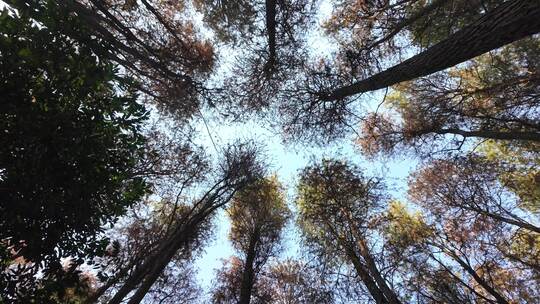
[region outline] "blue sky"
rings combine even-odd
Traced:
[[[368,176],[381,176],[385,178],[391,194],[395,198],[404,198],[408,173],[417,165],[414,161],[405,159],[399,160],[369,161],[363,158],[354,145],[352,131],[348,138],[322,147],[308,147],[297,144],[289,145],[283,143],[278,131],[265,129],[255,120],[237,124],[223,125],[221,120],[213,120],[209,114],[206,118],[208,128],[201,122],[198,127],[198,132],[201,136],[200,140],[210,154],[216,153],[212,140],[217,145],[218,149],[237,139],[243,139],[254,140],[264,145],[268,161],[271,166],[271,172],[275,172],[287,191],[288,204],[292,207],[298,171],[309,163],[313,159],[320,159],[324,157],[335,157],[349,160],[365,169]],[[204,292],[208,292],[212,285],[216,270],[222,266],[222,260],[226,259],[235,253],[228,239],[230,224],[223,209],[217,216],[214,238],[196,264],[199,269],[198,280]],[[307,41],[313,55],[318,56],[328,56],[334,51],[333,46],[321,33],[318,27],[313,29]],[[283,245],[286,249],[280,258],[297,255],[300,244],[298,233],[292,222],[285,230]],[[374,111],[383,98],[383,92],[377,92],[360,97],[359,101],[364,111]],[[220,62],[226,74],[227,67],[234,59],[234,50],[228,49],[220,54]],[[329,1],[322,1],[318,16],[319,24],[331,14],[332,7]]]
[[[320,159],[324,157],[332,157],[343,158],[353,162],[365,169],[368,176],[384,176],[393,197],[398,198],[403,198],[406,184],[406,180],[410,170],[414,168],[415,162],[405,159],[399,160],[369,161],[363,158],[359,151],[354,147],[353,136],[324,147],[310,147],[284,144],[277,130],[269,130],[265,129],[253,121],[225,126],[214,121],[207,120],[211,136],[218,149],[237,139],[251,139],[263,144],[267,160],[271,166],[270,171],[276,173],[287,191],[288,202],[291,206],[294,198],[298,171],[309,163],[311,159]],[[216,219],[215,237],[196,264],[199,269],[198,280],[205,292],[209,290],[215,275],[215,269],[222,267],[222,259],[226,259],[235,253],[228,240],[229,222],[225,212],[220,211]],[[285,251],[282,256],[295,256],[299,248],[299,240],[294,226],[292,223],[285,229],[284,242]],[[215,154],[216,152],[205,126],[201,124],[198,131],[202,142],[210,154]],[[374,110],[382,98],[382,94],[375,94],[360,101],[365,103],[367,110]]]

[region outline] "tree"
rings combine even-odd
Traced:
[[[391,4],[386,1],[361,2],[342,18],[353,25],[352,35],[360,45],[358,51],[341,50],[335,59],[321,59],[313,63],[304,65],[303,72],[279,102],[282,128],[287,135],[292,135],[293,139],[325,142],[344,135],[349,128],[356,129],[355,124],[365,118],[363,113],[357,113],[362,107],[355,95],[389,87],[438,72],[510,43],[535,34],[539,30],[527,18],[538,19],[539,8],[534,1],[507,1],[502,4],[498,1],[436,1],[428,3],[424,1],[401,1]],[[400,58],[400,52],[409,52],[416,47],[420,47],[421,53],[386,68],[388,64]],[[422,41],[442,33],[448,34],[434,45]],[[427,22],[426,32],[417,27],[418,22]],[[398,21],[407,23],[408,17],[416,20],[401,28]],[[504,25],[504,30],[489,26],[490,23]],[[447,3],[451,16],[446,16],[447,10],[443,10]],[[455,11],[455,7],[472,7]],[[418,13],[423,16],[418,19],[413,18]],[[512,33],[504,31],[513,29],[517,30]],[[428,44],[428,48],[424,50],[424,42]],[[360,16],[360,20],[356,20],[354,15]],[[529,138],[536,135],[524,134]],[[346,11],[351,6],[343,6]],[[437,7],[430,10],[431,4]],[[367,116],[366,121],[374,120]],[[438,32],[432,35],[431,30]],[[492,8],[495,3],[500,5]],[[431,82],[437,84],[439,80]]]
[[[203,20],[206,26],[210,28],[219,40],[228,43],[240,43],[245,39],[256,31],[257,25],[256,20],[260,3],[253,3],[249,1],[225,1],[203,0],[195,0],[193,3],[197,11],[203,14]]]
[[[307,26],[312,13],[310,6],[310,1],[302,0],[270,0],[249,2],[245,1],[234,2],[207,0],[196,0],[195,5],[196,9],[202,12],[208,25],[222,41],[245,45],[254,51],[258,55],[264,57],[264,62],[260,70],[266,78],[271,78],[284,56],[289,56],[286,51],[290,51],[293,46],[299,47],[303,39],[301,35]],[[263,42],[258,43],[259,37],[264,37]],[[282,52],[282,48],[287,50]]]
[[[264,114],[270,105],[279,98],[296,74],[300,73],[307,56],[305,49],[306,34],[313,23],[315,1],[308,0],[229,1],[197,0],[195,4],[196,9],[203,13],[206,24],[227,47],[238,50],[235,55],[235,63],[227,63],[223,66],[230,70],[215,86],[217,96],[215,105],[222,111],[239,119],[244,119],[250,114]],[[228,57],[229,49],[224,53]]]
[[[241,257],[231,259],[231,266],[217,276],[224,279],[214,292],[213,298],[215,303],[228,303],[236,301],[243,304],[249,304],[252,298],[264,298],[261,294],[256,294],[260,274],[268,259],[274,257],[279,253],[281,232],[289,217],[290,212],[286,205],[283,192],[277,178],[275,176],[259,180],[238,192],[228,210],[232,225],[230,236],[234,248],[240,253]]]
[[[146,255],[140,265],[123,284],[108,303],[113,304],[120,303],[130,293],[135,290],[128,303],[139,303],[145,296],[175,255],[194,239],[198,236],[205,223],[211,219],[216,210],[225,206],[237,192],[262,176],[264,169],[258,160],[258,155],[256,147],[252,145],[237,143],[224,151],[223,160],[214,179],[208,181],[208,190],[190,204],[186,213],[168,229],[168,233],[158,245],[154,251]]]
[[[184,218],[190,210],[190,206],[182,202],[172,202],[165,200],[158,202],[143,202],[141,207],[134,209],[127,218],[130,222],[117,229],[113,240],[110,244],[106,256],[97,261],[98,276],[102,282],[97,288],[86,297],[85,303],[94,303],[99,299],[104,303],[113,296],[115,287],[120,287],[135,275],[148,255],[154,253],[162,242],[167,241],[171,228]],[[201,291],[194,278],[195,272],[193,263],[196,257],[200,255],[206,242],[210,237],[212,225],[209,221],[205,221],[191,239],[173,257],[149,291],[145,298],[152,304],[154,300],[163,303],[190,303],[201,296]]]
[[[507,242],[513,242],[515,230],[512,226],[498,218],[470,210],[457,209],[449,201],[439,201],[428,199],[420,201],[415,199],[423,190],[414,186],[410,192],[413,199],[424,212],[408,213],[402,204],[396,203],[392,204],[387,212],[387,225],[383,228],[386,240],[385,245],[397,271],[403,275],[400,279],[407,283],[409,289],[435,302],[464,302],[511,303],[520,299],[530,299],[536,297],[537,276],[526,255],[520,258],[518,253],[514,256],[508,252]],[[449,285],[446,293],[438,292],[436,278],[431,274],[446,277],[444,283]],[[463,198],[467,197],[470,179],[462,184]],[[508,279],[515,276],[532,288],[526,288],[515,281]],[[447,172],[437,171],[437,176],[452,176]],[[425,198],[429,197],[428,190],[421,195]],[[469,202],[474,205],[473,198],[469,196]],[[475,200],[481,205],[482,200]]]
[[[409,193],[413,202],[438,208],[456,209],[456,214],[462,213],[473,213],[480,218],[487,217],[500,222],[511,225],[533,232],[540,233],[540,227],[534,223],[538,221],[533,214],[528,214],[527,205],[523,206],[518,198],[514,198],[499,180],[497,166],[482,159],[470,157],[451,160],[437,160],[426,166],[414,174],[409,189]]]
[[[99,59],[87,48],[46,27],[38,27],[29,18],[17,17],[4,8],[0,15],[2,61],[0,71],[1,93],[4,98],[1,107],[2,144],[0,148],[0,240],[10,243],[4,247],[11,255],[11,260],[24,259],[24,264],[7,266],[1,274],[2,292],[6,300],[32,299],[38,285],[35,273],[40,270],[54,281],[56,274],[62,275],[60,259],[72,256],[74,265],[79,265],[87,258],[102,254],[107,241],[99,235],[104,224],[112,222],[148,190],[143,178],[131,176],[139,157],[143,152],[144,140],[140,128],[147,115],[144,107],[137,103],[131,79],[119,76],[116,67],[108,61]],[[81,25],[74,21],[68,24],[77,27]],[[10,284],[13,279],[18,284]]]
[[[271,299],[271,303],[284,304],[334,303],[334,293],[327,281],[318,271],[300,260],[288,259],[272,264],[263,277],[264,283],[270,291]]]
[[[86,298],[86,303],[94,303],[99,299],[104,301],[114,288],[122,285],[141,264],[150,252],[154,251],[169,235],[174,227],[191,208],[189,198],[207,179],[210,168],[209,160],[202,149],[192,144],[192,131],[190,127],[179,126],[175,123],[169,125],[166,120],[160,119],[145,130],[146,141],[144,147],[145,153],[140,156],[132,174],[133,177],[142,178],[150,185],[151,194],[130,208],[117,224],[106,232],[110,239],[106,256],[87,262],[94,264],[98,279],[94,290]],[[193,272],[191,262],[201,251],[211,232],[210,222],[206,221],[192,239],[172,260],[158,280],[157,284],[161,284],[162,289],[152,289],[149,297],[164,297],[166,301],[181,301],[180,298],[191,299],[198,291],[189,274]],[[162,282],[168,282],[178,287],[185,287],[184,289],[174,288],[174,292],[166,287]],[[178,269],[186,269],[185,275],[178,275]]]
[[[214,66],[214,50],[210,43],[200,38],[192,23],[185,18],[177,18],[183,11],[184,1],[126,1],[122,2],[94,0],[89,1],[11,0],[5,2],[18,10],[18,13],[33,19],[54,31],[67,36],[90,49],[100,59],[113,61],[124,68],[125,72],[138,80],[136,84],[139,91],[156,102],[159,108],[181,120],[189,119],[199,108],[206,91],[202,84]],[[77,21],[78,26],[64,26]]]
[[[490,241],[505,236],[496,223],[482,219],[472,218],[462,215],[458,224],[455,213],[440,209],[432,208],[428,209],[433,218],[431,222],[426,223],[424,217],[417,215],[413,216],[403,211],[403,207],[396,205],[388,211],[392,229],[387,230],[389,237],[388,247],[393,253],[398,264],[412,278],[404,279],[413,287],[409,287],[434,302],[445,302],[444,299],[450,299],[450,303],[462,301],[466,302],[511,303],[510,298],[514,296],[516,291],[520,290],[518,286],[505,285],[504,280],[499,278],[497,273],[501,271],[518,275],[525,280],[526,273],[522,272],[515,265],[503,263],[500,255],[493,246],[488,245]],[[441,283],[450,285],[447,292],[439,292],[434,281],[435,277],[431,274],[425,279],[418,276],[424,275],[426,271],[447,278]],[[425,284],[429,285],[415,285],[416,283]],[[534,292],[530,290],[526,291],[522,292]],[[400,240],[404,237],[406,241]],[[415,237],[406,237],[410,235]]]
[[[352,95],[384,88],[405,81],[428,75],[466,61],[489,51],[534,34],[540,31],[540,24],[538,20],[540,13],[540,7],[535,1],[521,0],[505,2],[484,14],[474,22],[470,24],[419,54],[412,57],[397,65],[382,72],[350,85],[335,89],[330,92],[321,94],[322,100],[338,100]]]
[[[298,188],[298,197],[296,201],[299,211],[299,220],[306,243],[320,252],[322,256],[328,259],[334,259],[338,258],[348,262],[355,269],[356,273],[367,289],[372,298],[378,303],[401,303],[396,291],[385,277],[385,273],[381,271],[380,258],[374,251],[374,230],[370,228],[383,201],[384,196],[381,192],[381,184],[378,180],[365,178],[358,168],[345,162],[334,160],[323,160],[322,163],[311,165],[302,171]]]
[[[449,34],[454,33],[463,28],[476,19],[482,14],[495,8],[501,2],[492,0],[484,1],[445,0],[428,1],[408,0],[393,2],[384,0],[380,1],[359,1],[340,0],[335,2],[335,8],[331,16],[324,24],[325,33],[339,45],[338,53],[334,59],[339,67],[349,74],[351,79],[360,80],[397,63],[412,50],[425,49],[445,39]]]
[[[358,142],[363,152],[369,156],[380,154],[391,155],[398,151],[412,151],[419,155],[424,156],[440,151],[460,149],[468,138],[489,139],[522,143],[539,141],[540,127],[534,117],[538,106],[536,100],[538,93],[538,64],[536,60],[539,49],[538,39],[526,39],[507,46],[498,51],[478,57],[466,66],[397,86],[394,92],[388,96],[387,101],[391,110],[385,113],[372,113],[363,121]]]

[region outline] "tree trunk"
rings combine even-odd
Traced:
[[[159,277],[165,268],[169,263],[179,249],[182,245],[182,243],[179,244],[181,245],[173,247],[168,251],[166,255],[160,257],[160,259],[156,261],[151,270],[149,274],[145,277],[143,281],[135,293],[129,300],[126,304],[133,304],[140,303],[148,292],[153,284]]]
[[[276,59],[276,23],[275,19],[276,15],[276,0],[265,0],[266,19],[266,27],[268,39],[268,46],[269,56],[264,68],[267,77],[271,76],[273,72]]]
[[[448,254],[468,273],[472,276],[475,281],[491,295],[496,299],[497,303],[502,304],[509,304],[507,300],[492,287],[481,277],[476,272],[471,266],[460,258],[460,257],[453,253],[447,251]]]
[[[163,271],[178,251],[188,243],[191,237],[196,234],[197,229],[206,217],[203,212],[198,214],[191,220],[186,223],[183,228],[179,230],[171,239],[171,240],[165,248],[164,252],[161,253],[156,260],[151,260],[151,270],[144,278],[141,284],[137,289],[134,295],[130,299],[126,304],[136,304],[141,302],[152,286],[162,273]]]
[[[175,233],[165,242],[159,248],[156,253],[146,259],[140,268],[140,272],[145,271],[144,275],[136,275],[126,281],[114,296],[107,304],[120,304],[127,295],[140,283],[142,283],[134,294],[130,299],[128,303],[139,303],[144,297],[150,288],[157,279],[174,255],[186,242],[190,235],[193,235],[196,228],[205,218],[200,214],[192,219],[182,228]]]
[[[401,304],[401,302],[395,293],[388,285],[386,281],[382,276],[376,264],[367,247],[367,245],[364,239],[359,239],[358,244],[360,252],[366,264],[367,269],[376,282],[390,304]]]
[[[242,275],[240,290],[240,295],[238,304],[248,304],[250,303],[254,282],[254,263],[256,255],[256,248],[257,236],[252,236],[249,246],[248,251],[246,254],[246,258]]]
[[[368,290],[368,291],[373,298],[377,304],[385,304],[390,303],[386,299],[383,293],[379,288],[373,279],[369,274],[369,272],[366,267],[361,261],[354,251],[345,245],[341,247],[345,248],[347,256],[349,260],[353,265],[358,275]]]
[[[350,227],[350,230],[356,242],[357,248],[361,256],[364,261],[364,266],[368,272],[368,274],[376,283],[380,292],[384,295],[386,302],[392,304],[401,304],[400,300],[392,289],[388,285],[385,279],[383,278],[369,249],[364,235],[360,232],[358,230],[354,225],[356,221],[352,215],[350,211],[344,208],[342,212],[346,214]]]
[[[483,130],[479,130],[467,131],[454,128],[450,128],[448,129],[442,129],[435,132],[435,133],[440,134],[453,134],[460,135],[466,137],[477,137],[493,139],[504,140],[512,140],[533,141],[540,142],[540,133],[531,131],[505,131]]]
[[[137,275],[129,278],[108,303],[109,304],[120,304],[127,295],[139,284],[141,284],[134,295],[128,303],[139,303],[157,279],[177,251],[189,241],[191,237],[195,236],[201,223],[219,208],[225,205],[232,197],[237,190],[245,186],[241,184],[232,185],[225,182],[228,177],[221,180],[216,184],[192,207],[193,213],[186,215],[179,226],[172,232],[170,237],[166,240],[157,248],[155,253],[148,256],[142,264]],[[231,187],[236,189],[230,193],[226,193]]]
[[[417,55],[393,67],[358,82],[334,90],[320,98],[326,101],[341,99],[352,95],[384,88],[395,84],[431,74],[463,62],[489,51],[536,33],[540,31],[540,0],[511,0],[505,2],[496,8],[486,13],[479,19],[440,42]]]

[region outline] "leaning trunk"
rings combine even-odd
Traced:
[[[268,48],[269,56],[264,68],[268,78],[272,75],[276,61],[276,19],[275,21],[276,15],[276,0],[265,0],[266,16],[266,28],[267,32]]]
[[[242,275],[240,290],[240,298],[238,304],[249,304],[250,302],[252,292],[254,283],[254,263],[256,255],[256,247],[257,237],[256,235],[251,238],[247,253],[246,254],[246,258]]]
[[[367,247],[367,245],[364,239],[359,239],[358,244],[360,253],[365,262],[367,268],[370,274],[374,279],[390,304],[401,304],[400,300],[392,289],[388,285],[386,281],[381,274],[376,264]]]
[[[431,74],[453,66],[492,50],[536,33],[540,31],[540,0],[511,0],[486,13],[479,19],[423,52],[399,64],[373,76],[350,85],[336,89],[321,98],[325,100],[338,100],[352,95],[388,87],[401,82],[407,81]]]
[[[471,266],[455,254],[447,251],[447,252],[466,272],[470,274],[477,283],[492,296],[496,299],[497,303],[502,304],[509,304],[509,302],[489,284],[481,277],[478,274]]]
[[[383,293],[370,275],[366,267],[359,258],[354,251],[346,247],[347,256],[349,260],[353,265],[358,275],[368,290],[368,291],[373,298],[377,304],[385,304],[390,303],[386,299]]]

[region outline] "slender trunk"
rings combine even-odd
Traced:
[[[386,281],[382,276],[370,251],[367,245],[364,235],[356,229],[354,225],[356,221],[349,210],[343,207],[342,212],[347,215],[347,220],[350,226],[350,231],[354,237],[357,246],[360,254],[365,262],[365,266],[367,269],[371,278],[373,278],[377,284],[379,289],[384,295],[388,303],[395,304],[401,304],[400,300],[392,289],[388,285]]]
[[[142,264],[139,271],[141,275],[134,276],[127,280],[114,296],[107,304],[120,304],[127,295],[139,284],[141,284],[136,292],[128,303],[139,303],[162,272],[177,251],[189,241],[192,236],[196,235],[196,231],[201,223],[219,208],[225,205],[232,197],[236,191],[245,185],[240,184],[232,185],[225,182],[228,177],[225,177],[213,186],[198,202],[193,205],[192,210],[179,221],[181,224],[172,232],[170,237],[157,248],[155,253],[148,256]],[[231,193],[227,193],[227,189],[232,188],[236,189]]]
[[[475,270],[467,263],[460,258],[460,257],[453,253],[448,253],[466,272],[470,274],[477,283],[485,290],[496,299],[497,303],[502,304],[509,304],[507,300],[500,294],[481,277],[477,274]]]
[[[376,264],[367,247],[367,245],[364,239],[359,239],[358,242],[360,253],[366,263],[366,266],[370,273],[377,283],[377,284],[384,294],[389,303],[394,304],[401,304],[401,302],[395,293],[388,285],[386,281],[382,276]]]
[[[401,63],[382,72],[355,83],[334,90],[320,99],[326,100],[338,100],[352,95],[384,88],[395,84],[431,74],[463,62],[489,51],[536,33],[540,31],[540,0],[511,0],[503,3],[496,8],[486,13],[479,19],[440,42],[417,55]]]
[[[256,256],[256,245],[258,236],[254,235],[251,238],[247,253],[243,271],[240,289],[240,295],[238,304],[248,304],[250,303],[252,291],[254,283],[254,264]]]
[[[439,259],[432,253],[427,254],[443,268],[445,269],[447,273],[460,283],[477,297],[486,301],[486,303],[493,303],[493,300],[478,292],[474,287],[470,286],[470,284],[464,281],[461,275],[458,275],[452,272],[452,270],[447,266]]]
[[[447,129],[442,129],[435,132],[435,133],[440,134],[454,134],[461,135],[465,137],[477,137],[493,139],[504,140],[516,140],[533,141],[540,142],[540,133],[536,132],[520,131],[497,131],[487,130],[467,131],[455,128],[449,128]]]
[[[265,0],[266,18],[266,27],[268,38],[268,47],[269,55],[268,60],[265,65],[264,69],[268,78],[273,72],[274,67],[276,60],[276,23],[275,19],[276,15],[276,0]]]
[[[377,304],[387,304],[388,302],[383,293],[370,275],[368,270],[349,242],[345,241],[337,232],[332,226],[331,224],[327,223],[326,225],[328,229],[334,236],[337,240],[340,247],[344,249],[347,258],[353,265],[358,275],[362,281]]]
[[[383,293],[379,288],[373,279],[370,275],[368,270],[354,251],[344,244],[343,246],[346,250],[347,256],[349,260],[353,265],[358,275],[368,290],[368,291],[373,298],[377,304],[385,304],[390,303],[386,299]]]
[[[168,246],[163,253],[159,255],[157,260],[152,262],[151,270],[144,278],[141,284],[137,289],[134,295],[130,299],[126,304],[133,304],[140,303],[158,278],[163,272],[163,271],[178,251],[188,243],[191,236],[196,235],[196,231],[205,218],[204,213],[200,213],[194,217],[194,219],[187,223],[184,228],[178,231],[172,239]]]
[[[144,279],[142,283],[136,291],[134,295],[130,298],[127,304],[133,304],[140,303],[148,292],[153,284],[159,277],[165,268],[169,263],[179,249],[182,245],[182,243],[178,246],[172,247],[168,252],[157,261],[155,263],[152,269],[148,275]]]
[[[146,274],[145,270],[148,268],[147,262],[148,258],[139,269],[135,271],[135,273],[126,280],[120,289],[116,292],[111,300],[109,300],[108,304],[120,304],[123,300],[137,285],[140,281]]]
[[[107,304],[120,304],[127,295],[140,283],[142,283],[128,303],[139,303],[177,251],[185,244],[187,239],[193,232],[197,225],[201,223],[205,218],[200,216],[195,216],[192,220],[174,234],[156,250],[156,253],[147,258],[141,266],[137,274],[128,279],[120,289],[116,293],[112,299]]]
[[[85,303],[88,304],[96,303],[99,298],[111,287],[115,284],[119,282],[120,280],[121,279],[127,275],[128,275],[129,270],[138,262],[134,261],[128,265],[120,270],[120,271],[117,275],[110,279],[102,286],[88,297],[85,299]],[[137,272],[137,268],[135,268],[135,272]],[[140,262],[141,259],[136,259]]]

